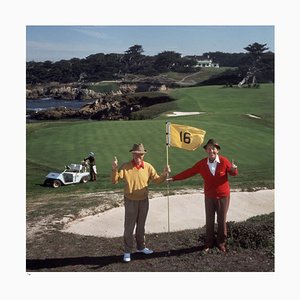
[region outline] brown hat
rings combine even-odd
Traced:
[[[145,149],[144,150],[144,145],[142,144],[134,144],[132,148],[129,152],[136,153],[144,154],[148,151]]]
[[[217,142],[213,139],[209,139],[207,143],[205,143],[207,144],[203,146],[203,147],[205,150],[208,145],[212,145],[218,149],[220,150],[221,148]]]

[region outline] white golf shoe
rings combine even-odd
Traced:
[[[154,251],[150,249],[146,248],[145,248],[141,250],[137,250],[138,253],[143,253],[149,255],[147,254],[152,254]]]
[[[130,262],[131,260],[131,254],[129,253],[124,253],[123,261],[126,262]]]

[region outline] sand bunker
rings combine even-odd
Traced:
[[[178,231],[188,229],[196,229],[205,226],[204,196],[202,191],[196,193],[176,195],[169,196],[169,202],[167,197],[159,197],[150,199],[150,207],[146,225],[146,233],[156,233],[172,231]],[[119,237],[123,235],[124,211],[124,207],[118,207],[95,215],[82,218],[74,221],[67,224],[63,231],[83,235],[105,237]],[[228,213],[228,221],[242,221],[254,216],[274,212],[274,190],[262,190],[254,192],[231,192],[231,196],[230,205]],[[169,225],[168,222],[168,201],[169,205]]]
[[[173,112],[169,114],[167,114],[165,115],[169,117],[180,116],[184,116],[195,115],[204,114],[204,112]]]
[[[257,119],[261,119],[262,118],[256,115],[250,114],[246,114],[248,117]]]

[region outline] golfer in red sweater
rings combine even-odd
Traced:
[[[226,241],[227,235],[226,218],[230,200],[230,188],[228,180],[228,174],[235,177],[238,173],[237,166],[226,158],[218,154],[220,149],[221,149],[219,145],[214,139],[210,139],[204,147],[208,157],[201,160],[192,167],[168,179],[172,181],[181,180],[191,177],[199,173],[203,177],[204,181],[205,208],[206,218],[206,239],[203,251],[207,251],[216,244],[221,251],[226,252]],[[217,216],[217,221],[218,227],[216,241],[215,238],[214,233],[215,213]]]

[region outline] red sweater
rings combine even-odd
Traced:
[[[204,181],[204,193],[207,198],[213,198],[218,199],[223,198],[229,196],[230,192],[230,188],[228,180],[228,174],[235,177],[238,173],[237,169],[233,172],[230,171],[231,167],[231,164],[227,158],[219,155],[220,163],[217,163],[217,167],[214,177],[211,173],[209,167],[207,163],[208,158],[204,158],[198,162],[192,167],[172,177],[174,181],[178,180],[182,180],[193,176],[199,173],[203,177]]]

